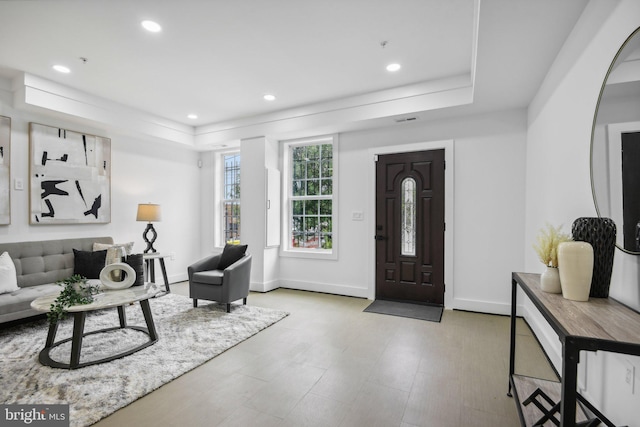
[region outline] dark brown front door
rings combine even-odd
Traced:
[[[382,299],[444,305],[444,149],[428,151],[385,155],[378,156],[376,167],[376,299]]]

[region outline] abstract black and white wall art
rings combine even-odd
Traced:
[[[10,224],[10,158],[11,160],[10,151],[11,119],[8,117],[0,116],[0,225],[5,225]]]
[[[109,223],[111,214],[110,183],[111,159],[111,140],[106,138],[38,124],[30,122],[30,224],[58,224]]]

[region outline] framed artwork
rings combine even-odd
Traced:
[[[70,224],[109,223],[111,215],[111,190],[110,186],[111,162],[111,141],[107,138],[34,123],[30,123],[29,133],[30,149],[30,224]]]
[[[0,225],[6,225],[10,224],[11,215],[10,202],[10,162],[11,158],[10,151],[11,121],[10,117],[0,116]]]

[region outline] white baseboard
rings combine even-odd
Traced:
[[[185,273],[176,274],[168,276],[169,282],[170,284],[177,283],[185,281],[188,281],[188,275],[185,271]],[[160,271],[156,270],[156,274],[155,279],[156,279],[156,283],[164,284],[163,277],[162,279],[162,274]]]
[[[359,288],[347,285],[332,284],[294,280],[281,279],[279,282],[279,287],[291,289],[319,292],[340,295],[363,298],[368,298],[369,289],[363,288]]]
[[[511,315],[511,304],[490,302],[486,301],[463,299],[454,297],[452,301],[451,307],[444,307],[447,309],[454,309],[477,312],[490,314],[505,315]],[[522,316],[523,311],[521,306],[517,306],[517,315]]]
[[[278,280],[273,280],[271,281],[265,282],[259,283],[261,282],[251,282],[250,285],[250,290],[256,292],[261,292],[263,293],[271,291],[279,288],[280,286],[280,281]]]

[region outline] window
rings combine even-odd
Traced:
[[[285,143],[286,154],[285,159],[286,199],[289,225],[285,232],[286,250],[295,253],[304,253],[325,256],[335,255],[336,229],[335,215],[337,198],[335,192],[336,141],[334,137],[327,137],[317,139]]]
[[[402,197],[401,204],[401,255],[416,256],[416,249],[415,245],[416,241],[416,230],[415,226],[416,218],[416,183],[414,179],[410,177],[404,179],[401,186]]]
[[[222,210],[221,214],[223,243],[240,244],[241,229],[240,218],[240,166],[241,162],[239,153],[223,154],[223,169]]]

